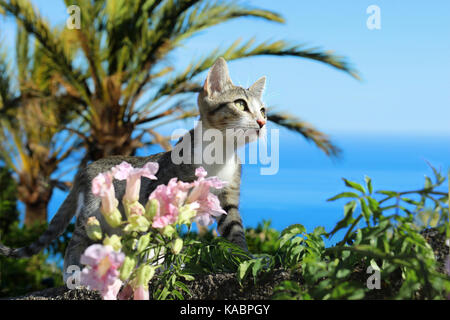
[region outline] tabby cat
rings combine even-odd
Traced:
[[[181,181],[190,182],[196,179],[194,170],[202,165],[210,176],[217,176],[228,183],[226,187],[215,191],[220,201],[222,207],[227,213],[217,218],[218,230],[219,234],[246,250],[247,248],[242,221],[238,210],[240,190],[241,164],[236,152],[238,147],[236,144],[231,154],[226,153],[221,163],[196,163],[192,160],[187,163],[175,164],[172,158],[172,151],[164,152],[146,157],[116,156],[109,157],[93,162],[79,171],[75,178],[72,189],[55,216],[50,222],[49,227],[37,241],[26,247],[16,249],[10,248],[0,244],[0,254],[14,258],[28,257],[37,253],[48,245],[53,240],[62,234],[74,216],[77,217],[74,231],[64,257],[64,271],[71,265],[79,265],[80,256],[92,242],[86,235],[85,225],[88,218],[94,216],[100,221],[102,229],[108,234],[119,232],[108,225],[100,212],[100,199],[92,194],[91,187],[92,180],[100,173],[105,172],[124,161],[129,163],[135,167],[141,167],[149,161],[159,163],[159,170],[157,174],[157,180],[142,179],[139,201],[144,204],[153,190],[160,184],[167,184],[171,178],[176,177]],[[215,129],[221,132],[226,142],[229,129],[237,129],[250,132],[248,141],[265,135],[266,114],[261,98],[265,85],[265,77],[260,78],[248,89],[233,85],[229,75],[227,64],[223,58],[219,58],[209,70],[204,86],[198,97],[198,104],[200,115],[200,120],[196,127],[184,136],[179,143],[187,140],[192,141],[190,150],[193,158],[196,152],[202,152],[205,147],[201,139],[193,139],[199,129],[200,123],[204,133],[208,129]],[[125,181],[114,180],[114,186],[117,199],[121,199],[125,191]],[[123,208],[120,204],[119,208],[123,215]]]

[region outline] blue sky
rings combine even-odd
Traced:
[[[337,1],[255,0],[246,2],[253,6],[273,10],[281,14],[286,20],[286,24],[269,23],[258,19],[239,19],[211,29],[187,42],[184,48],[177,50],[170,59],[181,67],[217,46],[226,46],[239,37],[246,39],[255,36],[258,40],[279,39],[321,47],[347,57],[362,75],[362,81],[357,81],[345,73],[316,62],[297,58],[259,57],[229,63],[231,75],[236,84],[249,85],[263,74],[268,76],[267,90],[265,96],[266,104],[280,110],[287,110],[312,123],[320,129],[329,133],[440,135],[450,135],[450,89],[450,21],[448,17],[450,2],[444,0],[431,2],[398,0],[394,1],[366,0],[351,1],[345,0]],[[63,23],[68,17],[62,0],[34,0],[42,15],[48,18],[53,24]],[[368,30],[366,26],[367,15],[366,8],[373,3],[381,8],[381,30]],[[12,43],[14,36],[12,20],[0,19],[0,28],[7,31],[1,33],[8,43]]]

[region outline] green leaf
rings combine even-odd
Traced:
[[[191,275],[185,274],[184,274],[180,274],[181,278],[182,277],[187,281],[192,281],[196,279]]]
[[[374,259],[371,259],[370,262],[371,267],[372,265],[373,270],[381,271],[380,270],[380,268]]]
[[[324,227],[322,226],[318,226],[316,227],[315,227],[312,234],[318,238],[323,235],[326,235],[326,232]]]
[[[425,184],[424,188],[427,189],[431,189],[433,185],[432,181],[431,180],[428,176],[425,176]]]
[[[166,287],[165,286],[158,297],[158,300],[165,300],[170,293],[169,289]]]
[[[380,190],[375,193],[386,195],[390,197],[395,197],[399,194],[397,192],[393,191],[384,190]]]
[[[354,200],[344,205],[344,214],[345,218],[347,218],[351,216],[355,210],[357,205],[357,204],[355,200]]]
[[[327,201],[332,201],[343,198],[359,198],[359,195],[353,192],[343,192],[331,198],[327,199]]]
[[[173,290],[172,293],[174,296],[181,300],[184,300],[184,298],[182,294],[177,290]]]
[[[238,268],[237,277],[238,282],[242,285],[242,280],[245,279],[246,276],[249,271],[249,267],[251,266],[252,262],[251,260],[241,262]]]
[[[336,276],[339,279],[347,277],[351,272],[349,269],[341,269],[337,271]]]
[[[356,289],[358,290],[354,290],[347,298],[349,300],[359,300],[365,297],[365,293],[363,289]]]
[[[338,222],[334,228],[328,235],[328,237],[330,237],[338,231],[350,225],[350,224],[354,222],[353,213],[356,209],[357,203],[354,199],[344,206],[344,218]]]
[[[293,224],[284,229],[281,234],[283,236],[289,234],[295,234],[293,235],[300,234],[306,232],[306,229],[303,225],[299,224]]]
[[[306,232],[306,230],[304,226],[300,224],[294,224],[284,229],[281,234],[280,241],[280,247],[283,247],[286,243],[288,241],[295,236]]]
[[[367,224],[370,225],[370,218],[372,213],[371,211],[364,200],[365,199],[360,199],[360,203],[361,205],[362,211],[364,218],[365,219]]]
[[[372,181],[370,177],[366,176],[365,175],[365,180],[369,194],[372,194],[373,192]]]
[[[379,209],[379,205],[378,201],[371,197],[367,197],[366,199],[368,200],[369,208],[373,211],[377,211]]]
[[[252,273],[255,283],[256,283],[257,276],[258,274],[261,270],[262,266],[262,259],[256,259],[256,260],[253,264],[252,269]]]
[[[445,177],[441,175],[440,171],[437,170],[430,162],[426,161],[428,165],[432,170],[435,177],[436,183],[440,185],[441,184],[445,181]]]
[[[402,196],[401,200],[410,204],[417,205],[415,206],[420,206],[421,204],[421,203],[412,199],[407,198],[403,197]]]
[[[187,286],[183,283],[179,281],[176,281],[175,284],[175,286],[179,287],[180,289],[184,291],[188,294],[191,295],[190,291]]]
[[[352,181],[346,180],[348,179],[343,178],[345,185],[349,187],[359,191],[364,194],[366,193],[366,191],[362,185],[358,183]]]

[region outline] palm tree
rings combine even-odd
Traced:
[[[62,124],[73,121],[71,114],[64,109],[71,108],[72,98],[56,92],[56,87],[52,85],[52,76],[49,62],[45,62],[46,58],[38,41],[33,52],[29,51],[29,36],[24,29],[18,27],[16,46],[16,62],[15,73],[8,66],[10,61],[4,51],[0,56],[0,158],[8,168],[12,169],[17,185],[17,195],[19,200],[25,204],[25,225],[47,222],[47,207],[55,186],[65,190],[69,187],[53,175],[59,168],[60,163],[68,158],[74,149],[74,138],[70,135],[60,133]]]
[[[196,116],[197,112],[186,93],[194,94],[202,88],[197,77],[210,67],[220,55],[229,61],[261,55],[290,56],[315,60],[345,72],[356,78],[357,74],[345,59],[326,51],[301,45],[292,45],[282,40],[257,42],[252,38],[245,41],[237,40],[229,47],[216,49],[190,64],[182,73],[167,59],[170,53],[186,43],[192,36],[213,26],[238,18],[256,18],[278,23],[285,22],[281,16],[271,11],[245,6],[236,1],[176,0],[138,0],[134,1],[78,0],[66,1],[66,5],[77,5],[81,8],[82,22],[81,28],[68,31],[53,30],[27,0],[0,0],[0,10],[15,17],[20,24],[39,41],[52,67],[53,77],[61,90],[79,104],[76,111],[83,120],[85,131],[71,125],[65,128],[83,139],[86,150],[85,162],[116,154],[130,155],[145,144],[143,140],[150,138],[149,144],[159,144],[169,150],[168,138],[160,135],[155,129],[163,123]],[[284,113],[269,113],[269,120],[300,133],[329,155],[336,155],[339,150],[332,144],[327,136],[294,116]]]

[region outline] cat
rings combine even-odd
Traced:
[[[87,247],[93,243],[86,234],[85,225],[88,218],[94,216],[99,220],[102,228],[109,235],[119,232],[108,225],[100,212],[100,199],[92,194],[91,187],[93,178],[124,161],[128,162],[134,167],[141,167],[148,162],[158,162],[159,170],[156,175],[158,180],[142,179],[139,201],[144,204],[153,190],[160,184],[167,184],[171,178],[176,177],[181,181],[190,182],[196,179],[194,170],[202,165],[210,176],[216,176],[227,183],[225,187],[215,192],[219,199],[221,206],[227,213],[216,218],[218,233],[248,252],[241,216],[238,210],[239,204],[241,172],[241,163],[236,153],[237,149],[243,145],[233,143],[233,149],[231,153],[226,152],[222,163],[195,163],[194,158],[195,153],[204,151],[205,146],[197,136],[201,130],[214,129],[223,134],[224,138],[217,147],[222,148],[227,141],[230,128],[246,133],[245,143],[265,136],[266,124],[267,119],[262,97],[267,77],[262,77],[247,89],[234,85],[230,78],[227,63],[223,58],[218,58],[209,71],[202,90],[198,96],[198,105],[200,116],[197,126],[183,136],[173,150],[156,154],[146,157],[120,156],[111,156],[91,163],[77,173],[71,191],[51,221],[48,228],[37,241],[26,247],[14,249],[0,244],[0,254],[10,257],[20,258],[32,256],[50,244],[50,242],[62,234],[74,216],[76,216],[75,228],[64,257],[64,279],[68,276],[66,269],[72,265],[80,265],[80,257]],[[186,141],[193,141],[188,150],[190,160],[180,164],[174,163],[172,154],[178,145],[182,145]],[[117,199],[121,199],[125,191],[125,182],[114,180],[114,186]],[[119,204],[119,208],[123,215],[123,207]]]

